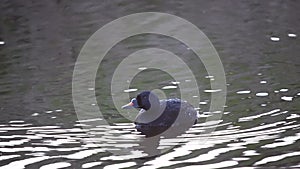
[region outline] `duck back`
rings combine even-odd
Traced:
[[[169,133],[175,134],[176,133],[181,133],[185,131],[197,122],[197,112],[192,105],[191,105],[185,101],[183,101],[179,99],[169,99],[167,100],[161,100],[160,103],[160,109],[157,111],[160,111],[159,115],[153,120],[149,122],[145,122],[144,119],[146,119],[148,114],[146,113],[157,113],[155,112],[150,112],[143,110],[141,110],[137,117],[135,122],[137,130],[148,137],[157,136],[155,135],[164,134],[162,135]],[[168,131],[169,132],[164,133],[167,129]]]

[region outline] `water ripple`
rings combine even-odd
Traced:
[[[146,148],[142,145],[144,137],[134,130],[134,123],[115,123],[111,126],[105,125],[99,125],[95,127],[87,127],[83,129],[79,126],[72,128],[64,128],[60,126],[10,126],[14,124],[20,125],[27,124],[26,122],[12,122],[8,124],[0,124],[0,131],[5,131],[6,135],[0,135],[0,153],[2,153],[0,160],[3,164],[0,168],[10,168],[15,165],[21,168],[25,168],[30,165],[43,162],[42,168],[63,168],[72,166],[72,164],[67,162],[65,163],[57,162],[57,159],[84,160],[81,168],[91,168],[95,166],[102,168],[122,168],[135,167],[138,163],[125,161],[140,158],[145,158],[153,151],[158,151],[171,150],[166,153],[151,159],[145,160],[141,168],[182,167],[182,164],[189,164],[188,167],[221,168],[225,166],[233,167],[246,161],[252,161],[256,165],[263,165],[287,158],[299,156],[298,152],[282,154],[274,154],[272,157],[264,155],[263,149],[274,149],[280,147],[285,147],[293,145],[299,142],[300,134],[290,135],[283,135],[287,131],[294,130],[300,127],[299,122],[290,120],[300,116],[278,108],[259,114],[241,117],[235,122],[230,122],[223,120],[207,121],[196,124],[190,129],[178,137],[172,138],[162,138],[157,142],[157,146],[152,149]],[[244,124],[251,124],[254,120],[272,117],[280,117],[287,116],[280,121],[271,122],[262,124],[252,127],[243,127]],[[81,122],[87,126],[91,122],[102,119],[88,119]],[[108,154],[109,151],[121,151],[126,150],[124,154]],[[221,112],[206,112],[211,115],[218,114]],[[210,133],[206,132],[216,127],[216,130]],[[204,162],[208,164],[194,165],[199,162]],[[114,164],[106,164],[114,160]],[[221,162],[216,159],[225,159]],[[201,121],[206,117],[200,117]],[[20,134],[12,134],[16,131]],[[262,157],[257,160],[256,156]],[[230,114],[226,114],[223,116],[230,116]],[[251,145],[252,149],[247,148]]]

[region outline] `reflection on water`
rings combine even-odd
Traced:
[[[145,137],[136,132],[132,123],[117,123],[113,125],[102,125],[88,129],[83,129],[78,126],[87,126],[90,122],[104,119],[90,119],[83,121],[77,121],[73,128],[64,128],[61,126],[38,126],[22,121],[10,121],[9,124],[2,124],[0,127],[1,136],[0,149],[1,155],[0,160],[3,168],[9,168],[18,166],[19,168],[26,167],[30,168],[31,165],[40,166],[41,168],[64,167],[75,165],[73,160],[77,160],[76,165],[80,164],[82,168],[90,168],[94,166],[101,167],[125,167],[140,166],[139,162],[125,162],[128,160],[145,158],[144,168],[157,168],[170,166],[182,168],[187,164],[195,167],[216,168],[231,167],[246,164],[250,161],[256,166],[267,164],[275,164],[279,161],[284,161],[295,158],[299,158],[300,152],[279,151],[280,148],[295,147],[295,143],[300,141],[300,133],[296,132],[300,126],[299,122],[296,119],[300,117],[291,115],[282,120],[269,123],[262,123],[256,127],[244,128],[248,123],[252,123],[256,121],[263,121],[270,118],[287,115],[288,111],[279,109],[275,109],[267,112],[263,112],[257,115],[239,118],[237,123],[233,121],[227,122],[222,120],[216,121],[211,121],[196,124],[184,134],[174,138],[154,138],[145,140]],[[149,158],[152,152],[156,156],[157,152],[170,147],[173,148],[165,153],[154,158]],[[266,157],[260,156],[266,152],[279,152]],[[217,128],[214,132],[210,133],[205,132],[211,128]],[[121,151],[124,153],[112,154],[108,152]],[[287,131],[294,134],[286,135]],[[112,160],[117,164],[110,164]],[[203,164],[194,164],[199,162]],[[225,116],[230,116],[230,113]]]
[[[270,168],[289,167],[300,168],[300,153],[299,144],[300,140],[299,69],[299,2],[295,1],[214,1],[136,1],[132,2],[110,1],[103,2],[89,1],[75,1],[71,3],[66,1],[36,1],[28,2],[4,0],[0,5],[0,169],[13,168],[141,168],[220,168],[265,167]],[[200,96],[193,94],[191,99],[201,99],[196,108],[200,113],[199,122],[183,134],[170,138],[157,138],[147,139],[135,130],[134,124],[117,112],[111,99],[109,77],[122,59],[132,53],[150,47],[155,47],[171,51],[192,67],[199,85]],[[78,121],[73,106],[71,92],[71,83],[74,64],[81,48],[90,35],[107,23],[115,19],[134,12],[158,11],[177,15],[188,20],[200,28],[209,38],[218,51],[225,69],[228,89],[227,102],[221,120],[213,121],[206,121],[207,117],[219,115],[219,111],[210,112],[211,95],[220,92],[220,89],[211,90],[210,82],[215,80],[214,76],[208,75],[203,64],[197,58],[189,47],[173,39],[156,35],[135,36],[121,42],[111,49],[101,64],[97,76],[96,88],[87,88],[91,93],[96,92],[98,99],[96,103],[89,103],[90,106],[100,106],[105,117],[97,117]],[[136,65],[141,73],[135,77],[129,88],[124,88],[123,92],[133,97],[142,90],[161,89],[167,97],[178,97],[179,84],[189,83],[193,81],[185,76],[185,72],[177,71],[182,81],[176,81],[162,72],[151,70],[143,65]],[[104,120],[109,121],[111,125],[90,125]],[[125,114],[134,118],[132,114],[125,112]],[[158,156],[151,156],[159,153],[164,153]],[[216,127],[212,133],[207,132]]]

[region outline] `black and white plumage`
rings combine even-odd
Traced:
[[[130,103],[121,108],[141,108],[135,120],[135,128],[140,132],[148,137],[160,135],[172,135],[176,133],[182,133],[188,129],[194,124],[197,123],[197,112],[192,105],[185,101],[178,99],[173,99],[159,100],[157,96],[153,93],[149,91],[145,91],[139,94],[138,94],[136,98],[132,99]]]

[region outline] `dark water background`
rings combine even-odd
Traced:
[[[133,168],[181,168],[188,167],[216,168],[233,167],[300,168],[300,152],[299,145],[300,133],[299,113],[300,81],[299,37],[300,27],[300,1],[283,1],[276,0],[264,1],[176,1],[66,1],[62,0],[52,1],[28,1],[2,0],[0,6],[0,40],[6,44],[0,44],[0,168],[11,168],[68,167],[75,168],[88,167],[84,164],[95,165],[99,168],[107,167],[118,168],[124,167]],[[195,67],[200,85],[201,102],[200,107],[200,122],[178,140],[161,141],[160,146],[171,146],[175,142],[176,146],[166,154],[153,158],[140,158],[134,159],[125,155],[119,158],[106,151],[114,147],[123,148],[137,146],[135,140],[140,137],[134,131],[133,125],[117,113],[111,102],[109,90],[109,75],[114,69],[120,60],[132,52],[149,47],[158,47],[170,50],[186,59],[185,61]],[[155,35],[134,36],[119,43],[110,51],[101,64],[97,76],[96,91],[98,103],[104,112],[106,119],[112,122],[114,126],[99,126],[93,131],[102,131],[103,138],[110,138],[112,131],[124,133],[125,137],[118,138],[129,143],[125,145],[104,140],[102,146],[94,147],[89,144],[86,130],[80,130],[82,124],[78,121],[72,102],[72,73],[78,55],[86,40],[97,30],[114,19],[138,12],[164,12],[184,18],[199,27],[208,37],[218,52],[224,66],[227,83],[227,101],[225,111],[221,121],[210,123],[204,123],[206,117],[214,113],[209,111],[210,94],[204,91],[209,88],[209,79],[201,62],[193,59],[192,54],[187,48],[175,40]],[[150,88],[161,88],[173,80],[166,74],[161,74],[152,70],[138,75],[130,87],[140,89],[129,94],[135,96],[140,90]],[[210,127],[217,127],[205,145],[193,146],[192,142],[198,139],[206,139],[205,130]],[[177,89],[165,90],[168,96],[177,96]]]

